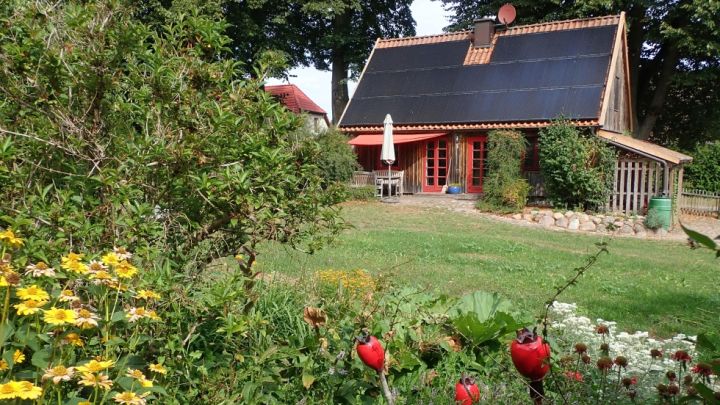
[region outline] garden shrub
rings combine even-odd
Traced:
[[[488,148],[486,165],[487,169],[487,174],[484,179],[482,200],[478,203],[478,208],[496,211],[514,211],[521,210],[525,206],[530,187],[526,179],[522,176],[521,167],[522,159],[526,148],[524,135],[518,131],[500,130],[489,132],[488,137],[487,148]]]
[[[359,187],[347,187],[348,195],[348,199],[358,201],[370,201],[376,199],[376,190],[374,186],[363,186]]]
[[[319,149],[318,155],[318,159],[315,163],[318,167],[325,181],[329,183],[340,182],[344,183],[349,181],[352,177],[353,172],[360,168],[356,155],[349,144],[347,136],[336,130],[329,130],[321,134],[317,135],[316,142]]]
[[[644,226],[649,229],[656,230],[663,227],[664,223],[663,219],[660,214],[656,208],[653,208],[648,210],[647,214],[644,220]]]
[[[685,167],[685,187],[699,189],[712,192],[716,192],[720,191],[720,141],[716,141],[710,143],[698,145],[693,153],[691,153],[693,157],[693,161]]]
[[[549,199],[556,204],[570,208],[595,209],[601,207],[606,203],[611,191],[617,155],[614,150],[597,137],[583,134],[568,121],[562,119],[553,122],[550,126],[541,130],[539,138],[539,150],[540,164],[545,186]]]

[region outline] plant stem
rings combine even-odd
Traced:
[[[380,378],[384,394],[389,405],[394,405],[394,401],[391,393],[385,376],[383,371],[379,371],[378,373]]]

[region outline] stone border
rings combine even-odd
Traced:
[[[663,237],[669,233],[664,229],[653,230],[646,228],[644,224],[645,216],[627,216],[620,214],[590,214],[582,212],[566,211],[555,211],[548,209],[525,209],[523,213],[513,214],[511,218],[541,225],[546,228],[559,228],[571,231],[593,232],[598,234],[632,236],[645,238],[649,235]]]

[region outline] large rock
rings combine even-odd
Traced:
[[[582,213],[584,214],[579,214],[579,216],[578,216],[581,223],[586,222],[588,222],[590,219],[589,215]]]
[[[572,211],[568,211],[563,215],[567,218],[570,218],[576,214]]]
[[[619,220],[614,222],[613,221],[613,226],[618,229],[620,229],[625,225],[624,221]]]
[[[553,214],[553,219],[557,220],[563,217],[564,217],[562,213],[557,212]]]
[[[634,229],[635,233],[644,233],[646,232],[646,228],[640,223],[636,223],[634,226]]]
[[[543,215],[539,221],[540,224],[545,227],[549,227],[553,225],[554,225],[555,222],[551,215]]]
[[[595,231],[597,227],[596,224],[591,221],[589,221],[581,223],[579,229],[583,231]]]
[[[555,221],[555,226],[566,228],[568,227],[568,219],[561,215],[559,219],[558,217]]]
[[[597,225],[598,224],[602,223],[602,218],[601,218],[597,216],[591,216],[590,219],[593,223]]]
[[[534,218],[535,217],[531,214],[527,214],[527,213],[522,215],[522,219],[528,221],[532,222]]]
[[[573,218],[569,221],[568,228],[570,230],[578,230],[580,224],[579,219],[575,218]]]
[[[607,216],[603,218],[603,223],[607,225],[609,224],[613,224],[615,221],[616,220],[615,217],[611,216]]]
[[[522,218],[522,214],[517,213],[517,214],[512,215],[512,218],[516,220],[521,220]]]
[[[654,231],[656,236],[662,237],[666,236],[668,232],[664,228],[660,227],[662,228],[659,228]]]
[[[620,233],[626,235],[630,235],[634,234],[634,232],[633,228],[629,225],[625,225],[620,228]]]

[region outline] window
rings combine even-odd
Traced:
[[[621,85],[620,76],[615,76],[615,81],[613,91],[613,110],[615,111],[619,111],[620,107],[620,99],[622,91]]]

